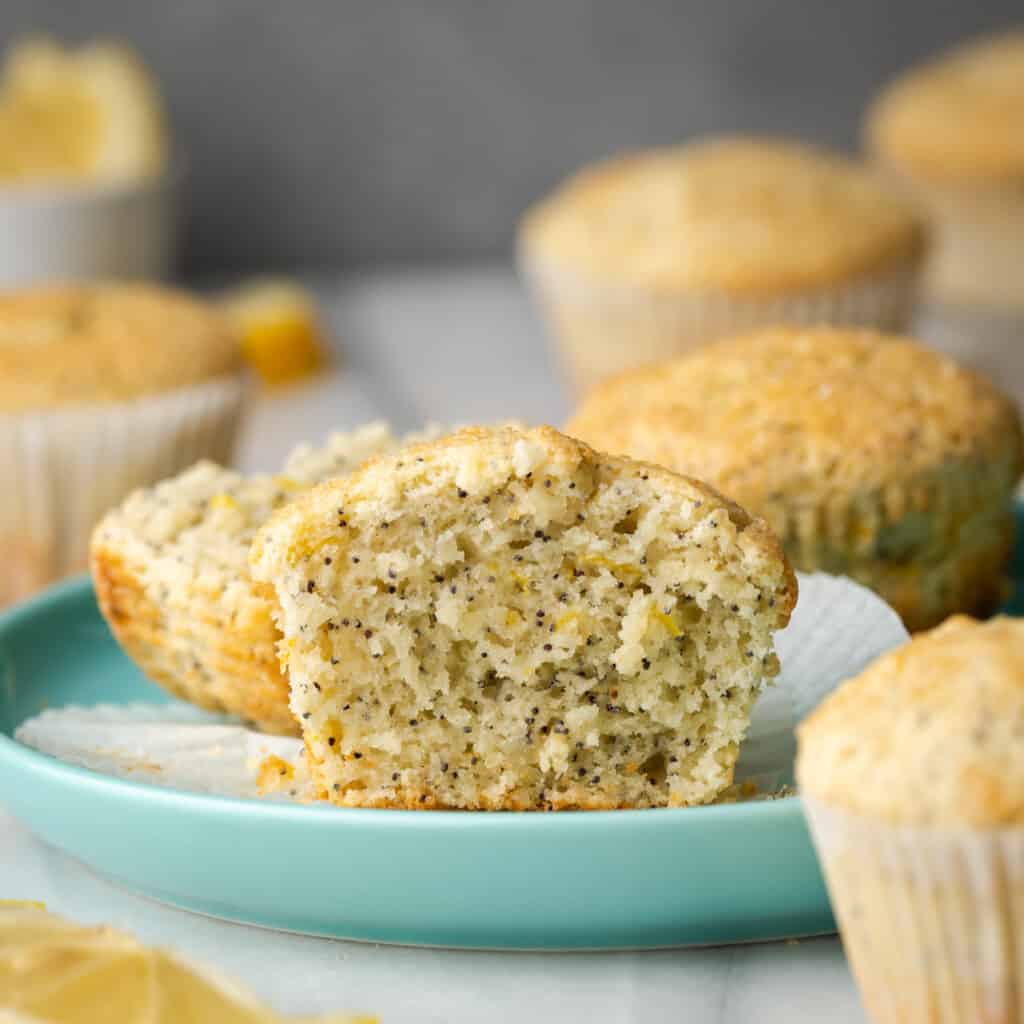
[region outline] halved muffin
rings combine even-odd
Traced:
[[[708,487],[658,467],[603,455],[551,429],[476,428],[373,460],[353,475],[315,488],[275,515],[256,537],[250,558],[254,578],[272,587],[295,710],[322,795],[339,805],[497,809],[619,808],[705,804],[729,784],[755,695],[778,670],[772,634],[786,625],[796,597],[796,580],[771,531]]]
[[[349,434],[337,434],[323,449],[297,448],[280,475],[246,476],[207,461],[151,488],[137,491],[99,523],[91,542],[91,565],[100,608],[123,648],[148,676],[176,696],[210,710],[230,712],[270,733],[298,734],[298,726],[288,707],[288,684],[279,667],[275,645],[279,637],[266,600],[256,592],[249,576],[247,554],[254,534],[274,511],[317,482],[350,471],[370,456],[401,445],[383,424],[371,424]]]

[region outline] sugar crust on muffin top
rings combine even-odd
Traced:
[[[883,656],[829,697],[798,729],[797,779],[802,790],[829,804],[896,824],[966,827],[1019,826],[1024,820],[1024,620],[1000,617],[981,623],[961,615]]]
[[[0,293],[0,412],[17,412],[85,404],[120,402],[191,386],[240,371],[241,362],[236,339],[230,327],[215,307],[183,292],[147,284],[121,283],[48,286]]]
[[[886,87],[868,110],[865,131],[869,146],[883,159],[912,176],[937,183],[965,185],[992,183],[1024,188],[1024,29],[973,40],[904,73]]]

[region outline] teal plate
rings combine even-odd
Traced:
[[[0,800],[38,836],[128,888],[179,907],[241,922],[298,932],[377,942],[472,948],[527,949],[622,949],[757,941],[820,934],[835,930],[827,898],[798,798],[686,809],[547,814],[428,812],[322,808],[230,799],[155,788],[90,772],[29,749],[12,739],[17,724],[48,707],[167,700],[122,653],[100,616],[88,579],[63,584],[0,617]]]

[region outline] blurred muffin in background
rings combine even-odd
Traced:
[[[911,208],[857,164],[827,152],[781,140],[724,138],[628,154],[584,169],[525,215],[520,232],[521,264],[538,295],[578,391],[584,392],[610,373],[676,355],[738,330],[768,323],[838,323],[898,329],[911,313],[917,276],[926,246],[925,229]]]
[[[172,268],[177,232],[177,201],[182,175],[180,160],[173,158],[166,113],[156,81],[135,53],[126,44],[99,40],[72,50],[42,36],[16,43],[8,50],[0,75],[0,286],[44,283],[55,280],[129,278],[156,279],[168,276]]]
[[[89,533],[100,516],[135,487],[153,483],[205,457],[227,462],[231,455],[242,405],[244,380],[236,336],[218,310],[183,293],[137,283],[45,287],[0,293],[0,478],[5,498],[0,504],[0,605],[16,600],[53,580],[86,567]]]
[[[148,677],[176,696],[206,709],[232,714],[270,734],[300,734],[299,726],[290,709],[288,683],[278,657],[279,631],[275,624],[269,595],[256,588],[249,573],[248,554],[254,536],[273,512],[318,483],[346,475],[369,458],[434,435],[432,429],[417,438],[398,439],[380,422],[331,436],[324,447],[299,446],[278,473],[245,476],[206,460],[151,488],[140,488],[102,518],[91,539],[91,566],[98,604],[118,642]]]
[[[1024,29],[974,41],[904,73],[889,85],[870,107],[865,120],[865,139],[877,162],[931,220],[934,239],[923,277],[924,297],[916,330],[930,343],[974,367],[999,377],[1019,401],[1024,401],[1024,362],[1020,342],[1024,325],[1024,34]]]
[[[958,616],[881,657],[831,695],[798,729],[797,779],[846,950],[866,1008],[875,1024],[922,1022],[1020,1022],[1024,978],[1018,938],[1024,925],[1024,630],[1022,620],[998,618],[983,624]]]
[[[848,575],[879,593],[914,631],[934,625],[955,611],[990,613],[1002,601],[1014,530],[1013,494],[1022,469],[1020,424],[1015,406],[984,378],[908,339],[850,328],[769,328],[719,342],[670,362],[626,373],[603,383],[581,406],[565,430],[601,450],[659,464],[706,481],[771,524],[796,569]]]
[[[927,292],[945,301],[1024,308],[1024,29],[968,43],[900,76],[881,93],[868,112],[865,127],[866,141],[878,160],[907,186],[934,222],[935,240],[924,279]]]

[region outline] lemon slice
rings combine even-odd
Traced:
[[[151,75],[131,49],[115,42],[97,42],[75,50],[65,49],[50,39],[38,36],[18,44],[9,53],[0,78],[0,180],[17,181],[52,178],[109,181],[132,179],[160,173],[166,162],[166,126],[162,101]]]
[[[118,1024],[177,1024],[188,1021],[227,1024],[286,1024],[284,1020],[231,981],[162,950],[146,948],[131,936],[106,927],[79,926],[29,904],[0,903],[0,995],[3,999],[0,1024],[104,1024],[111,1019],[111,1007],[116,1006]],[[338,1014],[304,1019],[307,1024],[374,1024],[373,1018]]]
[[[314,304],[308,292],[294,282],[278,279],[258,279],[231,291],[223,299],[224,310],[238,332],[243,355],[262,380],[269,386],[287,384],[312,374],[325,363],[324,345]]]

